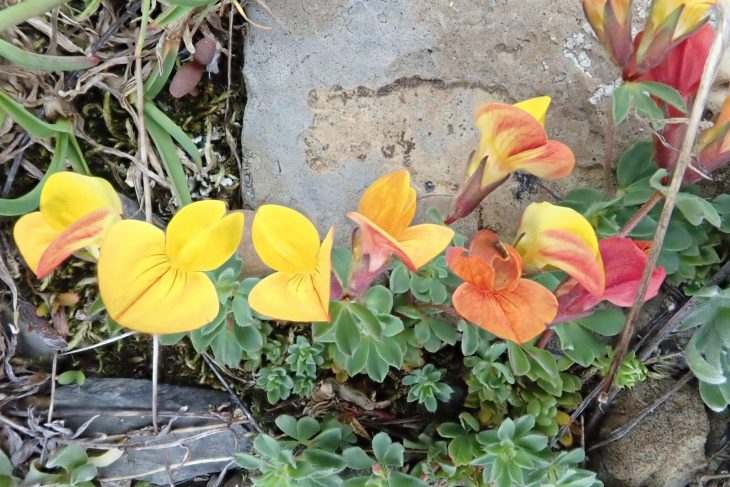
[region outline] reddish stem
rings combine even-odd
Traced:
[[[554,330],[552,328],[548,328],[542,335],[537,345],[537,348],[544,349],[555,334]]]
[[[631,232],[640,222],[656,205],[662,198],[663,196],[660,192],[656,191],[637,211],[627,222],[617,236],[624,237],[628,236]]]

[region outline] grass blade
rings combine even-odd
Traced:
[[[0,10],[0,32],[19,24],[29,19],[43,14],[61,5],[65,4],[68,0],[24,0],[16,4]]]
[[[59,132],[72,133],[72,126],[66,120],[53,123],[45,122],[34,115],[11,97],[4,92],[0,90],[0,110],[9,116],[32,136],[39,138],[48,138],[55,137]]]
[[[67,156],[73,170],[79,174],[88,175],[92,175],[87,164],[81,148],[77,139],[72,132],[69,136],[69,150]]]
[[[166,170],[173,188],[177,202],[182,207],[192,202],[192,201],[182,163],[177,153],[177,148],[174,143],[172,137],[166,132],[152,119],[147,119],[145,126],[161,158]]]
[[[170,76],[176,60],[179,49],[179,39],[175,42],[169,43],[166,47],[166,52],[162,64],[158,69],[154,69],[145,82],[144,89],[145,98],[152,100],[160,93]]]
[[[17,216],[29,213],[37,209],[39,205],[41,190],[47,179],[52,174],[62,170],[68,153],[69,143],[69,135],[65,133],[58,133],[56,140],[56,144],[53,156],[44,176],[31,191],[17,198],[11,199],[0,199],[0,216]]]
[[[169,24],[177,21],[182,19],[192,11],[193,9],[189,7],[174,6],[165,10],[156,18],[152,22],[149,26],[156,28],[160,28],[164,27]]]
[[[101,58],[97,56],[61,56],[40,54],[27,51],[21,49],[4,40],[0,39],[0,57],[6,58],[10,62],[24,67],[41,71],[72,71],[88,69],[96,65],[100,62]]]
[[[193,8],[201,7],[210,6],[214,5],[219,0],[163,0],[163,2],[172,6],[186,7]]]
[[[202,167],[202,161],[197,147],[191,138],[172,120],[151,101],[146,100],[144,104],[144,110],[145,114],[148,118],[153,120],[178,143],[185,152],[187,152],[197,165],[198,167]]]

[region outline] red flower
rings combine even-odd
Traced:
[[[612,237],[599,241],[599,248],[605,268],[605,274],[606,284],[604,293],[600,296],[593,295],[572,278],[565,281],[555,291],[559,304],[559,312],[553,324],[564,323],[591,314],[594,307],[603,301],[607,301],[617,306],[624,307],[630,307],[636,298],[643,273],[648,261],[647,253],[650,247],[649,242],[637,241],[623,237]],[[653,271],[646,296],[645,301],[655,297],[666,275],[664,267],[658,267]]]

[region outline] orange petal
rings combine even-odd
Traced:
[[[552,322],[557,313],[558,305],[556,298],[544,287],[532,281],[522,279],[514,290],[501,293],[492,293],[477,288],[468,283],[461,285],[454,294],[453,299],[454,306],[461,316],[493,334],[499,337],[520,344],[524,343],[534,338],[545,330],[548,323]]]
[[[51,244],[59,235],[60,231],[56,229],[47,223],[40,212],[34,212],[25,215],[18,220],[13,229],[13,235],[17,246],[23,258],[30,269],[35,273],[37,273],[40,260],[42,255]]]
[[[452,247],[447,250],[446,255],[446,262],[449,268],[460,278],[467,283],[478,289],[493,292],[494,269],[479,257],[475,255],[468,249],[461,247]]]
[[[550,140],[540,147],[521,152],[512,156],[505,162],[505,166],[509,168],[511,172],[519,170],[523,170],[541,178],[550,179],[558,179],[567,176],[573,171],[575,164],[575,157],[571,149],[558,141]]]
[[[496,297],[512,328],[516,343],[521,344],[534,338],[545,331],[547,324],[551,323],[558,313],[558,303],[556,298],[546,287],[527,279],[520,279],[519,283],[516,288],[510,291],[497,294]]]
[[[510,245],[502,243],[494,232],[487,230],[482,230],[475,235],[470,244],[470,251],[494,269],[494,275],[493,290],[500,291],[507,288],[514,288],[522,274],[522,259],[518,252]]]
[[[60,264],[77,251],[91,245],[99,245],[101,239],[109,228],[118,218],[114,208],[102,208],[91,212],[77,220],[65,230],[50,244],[42,255],[38,264],[37,277],[42,279],[49,274]]]
[[[410,187],[410,175],[407,170],[400,170],[388,174],[380,178],[370,185],[364,192],[359,205],[358,212],[366,217],[386,232],[392,235],[396,234],[406,228],[411,222],[415,214],[416,206],[416,194],[414,189]]]

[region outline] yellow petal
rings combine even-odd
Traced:
[[[225,202],[217,200],[207,200],[192,203],[184,207],[171,219],[166,232],[166,252],[173,263],[189,271],[209,271],[219,267],[228,260],[235,251],[241,239],[244,221],[243,213],[238,212],[224,216],[226,212]]]
[[[410,187],[410,175],[407,170],[400,170],[388,174],[378,179],[366,189],[360,201],[358,212],[365,216],[389,234],[394,235],[407,227],[413,219],[416,209],[416,191]]]
[[[42,189],[40,199],[40,211],[47,223],[58,230],[62,230],[69,226],[77,220],[91,212],[103,208],[112,208],[117,215],[122,213],[121,201],[112,186],[104,179],[67,172],[60,172],[52,175],[48,178]]]
[[[432,224],[422,224],[410,227],[399,233],[396,238],[401,249],[409,258],[417,270],[439,255],[449,244],[453,238],[454,234],[453,230],[445,226]]]
[[[542,96],[533,98],[514,104],[514,106],[525,111],[531,115],[544,127],[546,118],[546,115],[551,102],[551,97],[547,96]]]
[[[101,297],[111,317],[124,327],[140,332],[152,334],[177,333],[192,330],[205,325],[214,319],[219,309],[218,299],[214,285],[206,275],[200,272],[189,272],[172,265],[165,253],[165,237],[161,230],[145,222],[128,220],[115,223],[107,234],[101,247],[98,269],[98,278]]]
[[[280,320],[300,322],[329,321],[329,310],[331,259],[334,231],[330,229],[319,251],[317,268],[311,273],[295,273],[277,272],[265,278],[253,287],[248,299],[251,308],[263,315]]]
[[[18,220],[15,225],[13,231],[14,240],[23,258],[30,269],[36,274],[41,257],[45,251],[61,232],[48,224],[43,217],[40,212],[34,212],[25,215]]]
[[[277,205],[263,205],[257,210],[252,227],[252,238],[254,247],[263,262],[268,266],[280,272],[297,273],[311,273],[317,268],[320,245],[319,234],[313,224],[302,214],[292,209]]]
[[[605,285],[605,275],[595,232],[592,226],[581,214],[570,208],[555,205],[545,202],[530,204],[523,213],[518,232],[520,239],[516,247],[523,257],[523,261],[527,270],[543,269],[549,266],[561,269],[576,279],[594,295],[602,295]]]

